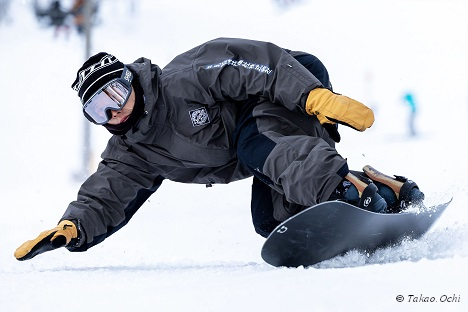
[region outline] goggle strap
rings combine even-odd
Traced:
[[[133,75],[131,71],[125,66],[124,66],[121,78],[121,82],[123,82],[126,86],[130,88],[131,87],[131,83],[133,79]]]

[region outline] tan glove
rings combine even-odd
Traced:
[[[67,220],[63,220],[53,229],[41,232],[39,236],[35,239],[26,242],[16,249],[14,255],[17,260],[28,260],[41,253],[53,250],[58,248],[63,247],[69,244],[71,240],[78,237],[78,232],[76,226],[73,222]]]
[[[311,115],[316,115],[319,121],[322,125],[327,124],[333,124],[337,123],[345,125],[359,131],[363,131],[372,126],[374,119],[374,115],[371,109],[357,101],[342,95],[336,94],[329,90],[324,88],[317,88],[310,91],[310,92],[306,101],[306,112]]]

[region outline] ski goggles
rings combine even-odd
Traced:
[[[111,118],[111,114],[110,110],[118,110],[122,109],[128,100],[132,90],[131,83],[133,76],[130,70],[128,70],[125,66],[121,77],[110,81],[91,96],[83,106],[83,112],[87,119],[95,124],[100,125],[107,123]]]

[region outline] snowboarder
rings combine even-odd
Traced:
[[[329,200],[342,200],[372,211],[385,213],[397,210],[411,202],[421,202],[424,196],[415,183],[402,177],[393,178],[383,175],[371,167],[365,167],[363,172],[350,172],[346,160],[335,150],[335,143],[341,140],[336,124],[342,124],[362,132],[374,123],[373,111],[356,100],[333,92],[326,68],[318,58],[308,53],[287,50],[271,43],[242,39],[220,38],[205,43],[177,56],[163,70],[146,58],[139,58],[133,63],[125,65],[111,54],[101,52],[88,59],[78,71],[72,87],[78,93],[86,118],[95,124],[104,126],[112,134],[97,170],[81,185],[77,199],[69,204],[57,227],[43,232],[36,238],[26,242],[15,251],[17,260],[27,260],[41,253],[65,246],[69,251],[84,251],[101,242],[124,226],[145,201],[157,190],[165,179],[178,182],[204,184],[227,183],[253,176],[251,213],[256,232],[265,237],[282,221],[312,205]]]

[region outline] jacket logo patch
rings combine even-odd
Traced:
[[[210,121],[208,113],[206,109],[204,108],[200,108],[198,109],[189,111],[190,116],[192,123],[194,127],[199,126],[205,125],[210,123]]]

